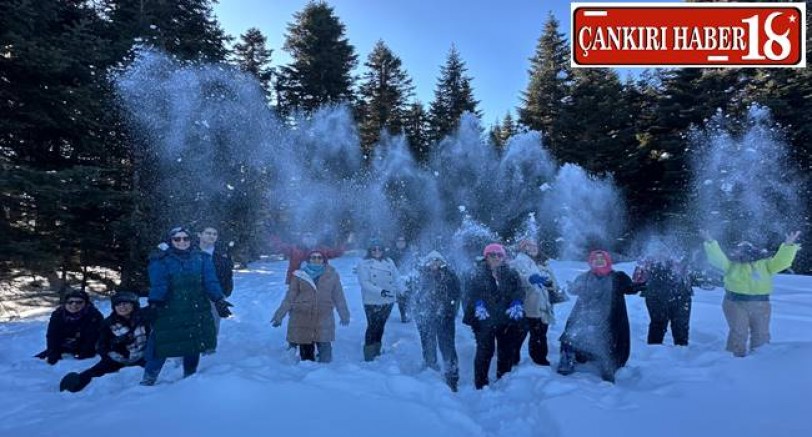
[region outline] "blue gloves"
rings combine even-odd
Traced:
[[[551,280],[548,276],[536,273],[528,277],[528,281],[532,284],[541,287],[549,287],[553,285]]]
[[[490,316],[486,308],[485,307],[484,301],[480,300],[478,300],[475,305],[475,316],[478,320],[483,321],[489,318]]]
[[[520,320],[524,316],[523,303],[519,300],[514,300],[511,304],[511,306],[507,309],[505,313],[513,320]]]

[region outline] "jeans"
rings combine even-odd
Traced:
[[[145,363],[144,381],[152,382],[156,381],[166,361],[166,357],[155,357],[155,341],[154,334],[151,334],[147,342],[145,353],[146,365]],[[200,353],[191,354],[183,356],[183,360],[184,378],[196,373],[200,358]]]

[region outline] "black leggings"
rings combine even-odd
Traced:
[[[548,351],[547,338],[548,324],[543,323],[541,318],[525,318],[526,327],[523,327],[516,345],[514,365],[518,365],[521,353],[521,347],[529,332],[528,351],[530,357],[535,364],[542,365],[548,365],[550,364],[547,358]]]
[[[393,304],[387,304],[383,305],[364,305],[364,309],[368,324],[365,335],[365,345],[381,344],[384,332],[384,328],[387,320],[393,308]]]

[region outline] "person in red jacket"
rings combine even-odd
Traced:
[[[290,244],[281,242],[277,237],[272,242],[273,247],[289,259],[289,264],[287,270],[285,283],[289,285],[293,277],[294,272],[300,268],[303,262],[307,260],[309,252],[316,251],[323,254],[327,259],[331,259],[339,257],[343,255],[345,251],[345,247],[326,247],[319,244],[314,234],[310,231],[302,233],[300,244]]]

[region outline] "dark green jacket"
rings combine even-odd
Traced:
[[[159,304],[155,313],[152,329],[154,337],[156,358],[177,357],[196,354],[216,347],[216,334],[210,303],[224,298],[210,255],[198,250],[180,251],[171,248],[152,259],[148,269],[150,281],[149,302]]]

